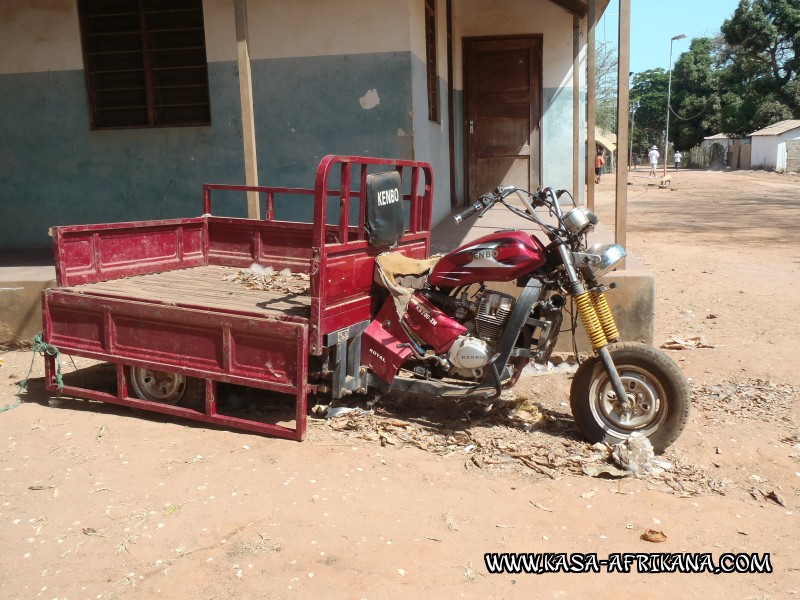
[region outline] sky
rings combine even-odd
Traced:
[[[689,50],[691,38],[700,37],[712,37],[719,33],[719,29],[724,20],[731,17],[740,0],[631,0],[631,47],[630,70],[635,73],[660,67],[668,71],[670,54],[670,39],[676,35],[685,34],[688,38],[672,41],[672,57],[673,65],[681,53]],[[618,42],[618,33],[619,5],[618,0],[612,0],[596,29],[596,43],[608,42],[616,47]]]

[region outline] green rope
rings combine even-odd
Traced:
[[[58,397],[60,395],[64,385],[62,377],[60,354],[59,350],[54,346],[46,343],[43,339],[42,334],[38,334],[33,338],[32,345],[33,353],[29,370],[25,378],[17,384],[18,390],[14,401],[10,404],[0,408],[0,413],[13,409],[19,406],[21,402],[21,394],[26,393],[29,380],[37,354],[44,356],[51,356],[55,357],[56,371],[55,377],[58,389]]]

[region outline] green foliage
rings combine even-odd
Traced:
[[[608,131],[616,131],[617,93],[617,74],[618,64],[616,47],[608,43],[601,43],[596,46],[595,76],[596,122],[597,126]]]
[[[688,51],[679,56],[673,67],[669,139],[676,148],[687,149],[700,143],[704,137],[722,132],[731,135],[745,135],[779,121],[792,118],[800,119],[800,0],[740,0],[735,12],[723,22],[718,38],[697,38],[692,40]],[[639,103],[633,132],[634,152],[640,154],[653,143],[662,148],[667,106],[668,73],[661,69],[654,69],[634,75],[631,93],[631,104]]]
[[[696,38],[691,41],[690,49],[679,57],[673,70],[673,84],[671,100],[672,112],[670,126],[670,139],[676,148],[688,149],[700,143],[704,137],[718,133],[721,125],[721,99],[718,92],[719,86],[719,74],[714,70],[715,58],[715,42],[709,38]]]
[[[661,68],[649,70],[634,74],[630,93],[632,106],[637,106],[631,138],[633,142],[633,153],[641,157],[645,156],[649,147],[653,145],[662,146],[663,142],[663,131],[665,126],[668,83],[668,74]]]
[[[728,94],[739,95],[738,99],[730,97],[736,107],[723,104],[722,125],[728,133],[746,134],[780,120],[788,118],[800,118],[800,85],[797,78],[800,73],[800,4],[795,0],[741,0],[731,17],[723,22],[721,30],[726,46],[722,55],[720,80]]]

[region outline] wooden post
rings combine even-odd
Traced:
[[[248,186],[258,186],[258,173],[251,73],[248,43],[247,18],[246,0],[234,0],[235,12],[237,47],[242,120],[242,129],[245,169],[245,181]],[[248,192],[248,218],[255,219],[260,219],[260,209],[259,196],[257,192]]]
[[[576,200],[580,203],[585,204],[585,196],[581,193],[583,190],[580,184],[580,104],[579,100],[580,94],[580,19],[577,14],[573,14],[573,56],[572,79],[573,84],[572,88],[573,98],[573,167],[572,192]]]
[[[629,79],[630,53],[630,0],[619,0],[618,51],[618,65],[617,144],[616,194],[615,217],[615,242],[625,247],[626,243],[627,213],[627,204],[628,156],[626,150],[628,146]],[[619,268],[624,270],[625,264],[623,260]]]
[[[597,17],[597,0],[589,0],[587,19],[587,82],[586,86],[587,100],[587,115],[586,119],[587,135],[586,161],[587,205],[588,209],[594,211],[595,200],[594,195],[594,162],[596,153],[595,144],[596,105],[595,100],[596,53],[595,42],[595,32]]]

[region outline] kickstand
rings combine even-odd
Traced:
[[[492,400],[499,398],[502,392],[501,380],[495,364],[494,359],[490,365],[492,380],[495,390],[495,394],[487,399]]]

